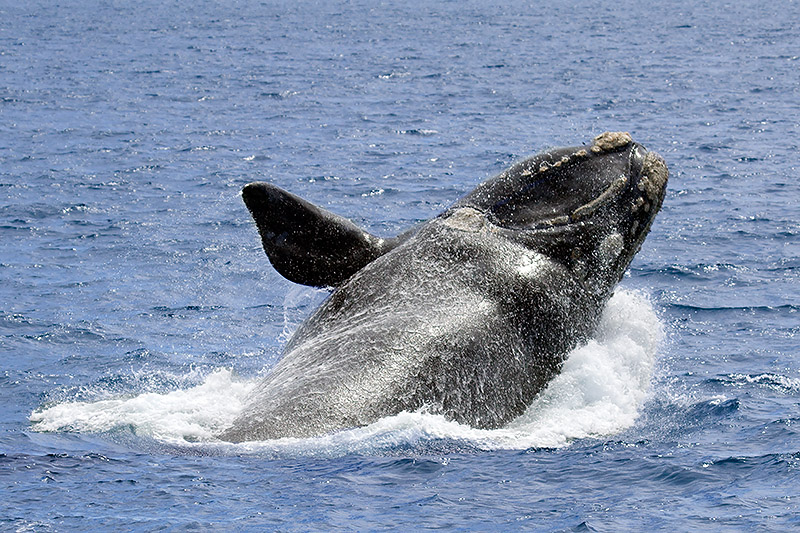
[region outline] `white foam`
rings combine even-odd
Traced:
[[[90,433],[108,431],[118,427],[133,427],[137,434],[165,440],[179,439],[187,441],[207,440],[230,424],[243,407],[243,402],[254,383],[234,380],[230,370],[220,369],[209,375],[202,384],[192,388],[164,393],[145,393],[129,398],[103,400],[94,402],[68,402],[32,412],[30,419],[36,431],[70,431]]]
[[[663,336],[662,329],[650,303],[639,293],[621,290],[609,301],[594,339],[571,353],[561,372],[535,400],[525,413],[502,430],[479,430],[447,420],[441,416],[422,413],[404,413],[382,419],[369,426],[311,439],[284,439],[259,443],[230,444],[217,442],[213,436],[229,425],[243,407],[243,402],[256,381],[236,381],[229,370],[219,370],[209,375],[200,386],[163,394],[145,393],[131,398],[84,402],[70,402],[35,411],[30,418],[37,431],[103,432],[122,426],[133,427],[136,433],[172,443],[199,442],[201,446],[230,447],[238,452],[252,451],[322,455],[350,453],[364,453],[436,442],[443,439],[482,449],[520,449],[564,446],[576,439],[611,435],[632,426],[648,394],[658,346]]]
[[[597,334],[588,344],[573,351],[565,363],[562,371],[534,401],[527,411],[506,429],[513,434],[502,437],[502,444],[521,444],[527,447],[549,447],[562,446],[575,439],[611,435],[629,427],[634,423],[640,408],[649,392],[658,347],[663,337],[663,330],[649,302],[642,295],[620,290],[609,302],[603,314]]]

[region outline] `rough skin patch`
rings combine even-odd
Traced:
[[[485,223],[485,218],[483,213],[476,209],[469,207],[464,207],[455,211],[443,221],[446,225],[459,230],[471,232],[476,232],[481,230]]]
[[[661,191],[663,190],[668,178],[668,172],[666,164],[662,158],[653,152],[649,152],[645,157],[642,172],[643,175],[639,182],[638,188],[645,193],[652,202],[657,201]]]
[[[604,132],[593,139],[593,143],[591,150],[596,153],[612,150],[623,147],[632,142],[632,136],[627,132]]]

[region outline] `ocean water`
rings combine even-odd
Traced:
[[[800,162],[800,5],[796,2],[553,3],[417,2],[116,2],[0,2],[0,525],[12,531],[129,530],[469,530],[606,531],[645,530],[785,531],[800,527]],[[251,180],[268,180],[387,237],[430,217],[514,161],[548,147],[582,144],[603,131],[625,131],[667,160],[671,173],[668,195],[648,239],[609,305],[594,339],[571,354],[561,374],[520,418],[502,430],[480,431],[427,414],[406,413],[331,436],[232,445],[212,437],[234,418],[253,383],[277,361],[290,335],[328,293],[288,283],[270,267],[238,191]]]

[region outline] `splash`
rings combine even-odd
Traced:
[[[102,400],[94,402],[67,402],[33,412],[30,417],[34,431],[66,431],[86,433],[109,431],[119,427],[133,427],[137,435],[144,435],[163,440],[181,439],[188,442],[209,440],[231,422],[243,407],[244,401],[254,383],[235,381],[230,370],[220,369],[209,375],[202,384],[192,388],[164,393],[144,393],[130,398]]]
[[[575,439],[610,435],[631,427],[649,392],[658,347],[663,337],[663,329],[649,302],[639,294],[620,290],[606,305],[596,337],[586,345],[574,350],[565,363],[562,371],[536,399],[524,414],[509,425],[508,434],[501,437],[501,444],[522,444],[526,447],[551,447],[562,446]]]
[[[236,380],[230,370],[222,369],[209,375],[200,386],[162,394],[146,393],[134,397],[93,402],[68,402],[35,411],[30,418],[36,431],[104,432],[120,427],[133,427],[137,435],[147,436],[167,443],[214,448],[224,451],[310,455],[335,455],[351,453],[373,453],[410,448],[423,449],[445,441],[449,448],[490,450],[564,446],[577,439],[612,435],[632,426],[648,395],[658,347],[663,336],[662,327],[649,301],[637,292],[621,290],[612,297],[605,309],[596,335],[588,344],[574,350],[565,363],[562,371],[534,401],[525,413],[504,428],[496,430],[480,430],[448,420],[441,416],[422,413],[406,413],[384,418],[368,426],[310,439],[285,439],[237,444],[221,443],[213,437],[231,423],[241,409],[255,381]]]

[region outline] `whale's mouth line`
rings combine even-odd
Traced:
[[[629,182],[629,176],[622,175],[613,182],[599,195],[593,200],[577,208],[568,216],[569,222],[575,222],[587,218],[598,209],[609,202],[623,191],[624,191]]]
[[[629,167],[627,175],[623,173],[593,199],[576,208],[569,213],[538,221],[532,224],[528,229],[537,230],[561,227],[580,222],[589,218],[593,213],[607,205],[630,188],[637,194],[633,204],[637,210],[645,205],[648,212],[651,208],[655,214],[662,202],[667,179],[667,173],[665,161],[657,153],[645,150],[641,145],[636,144],[631,151],[629,158]],[[487,218],[492,224],[505,227],[493,219],[491,213],[486,213]]]
[[[538,221],[529,228],[530,230],[545,229],[577,223],[588,218],[599,209],[608,204],[620,194],[624,192],[632,179],[636,180],[638,178],[631,178],[625,175],[621,175],[615,180],[594,199],[574,209],[571,213],[550,218]]]
[[[609,185],[609,186],[594,199],[578,207],[567,215],[561,215],[551,218],[538,221],[531,226],[528,230],[545,229],[560,226],[564,226],[581,221],[589,217],[600,208],[609,203],[617,196],[625,190],[631,179],[627,176],[621,175]],[[459,229],[475,231],[481,227],[483,223],[476,220],[480,217],[492,225],[505,228],[490,211],[480,209],[474,206],[463,206],[446,214],[443,218],[449,226]]]
[[[492,226],[519,231],[542,231],[582,222],[614,203],[623,202],[630,197],[633,215],[642,208],[645,212],[655,205],[659,205],[666,180],[651,162],[664,161],[634,141],[628,132],[606,132],[594,138],[589,146],[575,147],[570,151],[552,151],[520,162],[499,177],[521,181],[519,189],[509,191],[505,189],[491,207],[484,205],[480,196],[476,201],[462,202],[441,215],[441,219],[452,219],[450,225],[459,229],[474,231],[483,226],[476,221],[478,213]],[[543,189],[541,205],[536,206],[538,193],[530,193],[550,179],[577,179],[569,173],[581,171],[569,169],[584,163],[599,176],[586,181],[595,183],[594,187],[601,186],[601,179],[606,182],[604,188],[587,197],[579,198],[565,185],[560,197],[553,196],[558,190],[557,182]],[[617,175],[609,174],[602,161],[593,163],[593,159],[612,155],[621,167]],[[468,206],[469,212],[462,210]],[[567,173],[562,176],[559,171]]]

